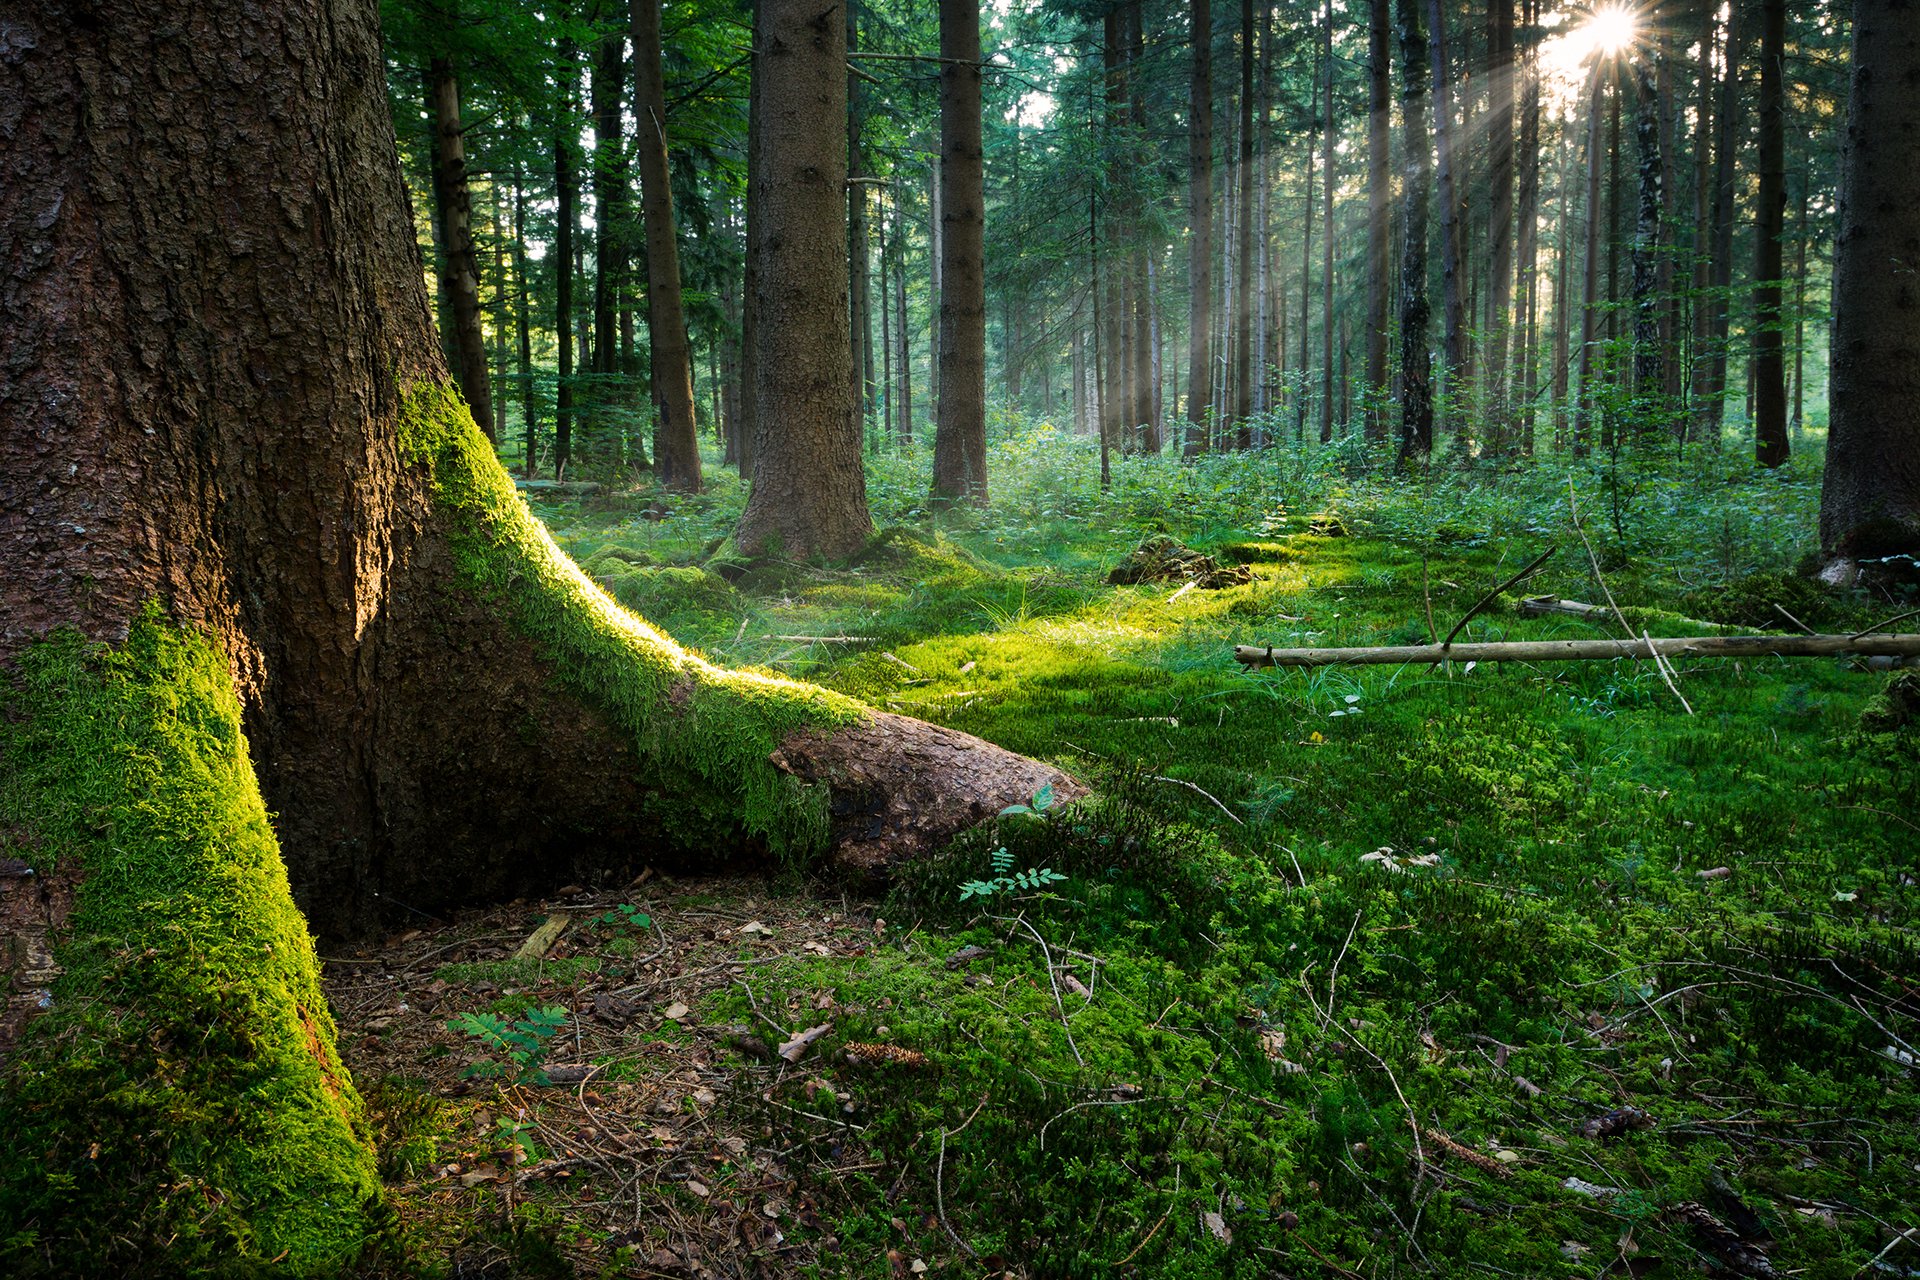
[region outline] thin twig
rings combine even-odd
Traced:
[[[1920,616],[1920,609],[1914,609],[1886,619],[1850,636],[1849,639],[1858,639],[1911,617]]]
[[[1804,634],[1811,635],[1818,634],[1779,604],[1775,602],[1771,607]]]
[[[1183,786],[1197,793],[1210,801],[1224,813],[1227,817],[1238,825],[1246,825],[1227,806],[1216,797],[1192,782],[1168,776],[1148,775],[1149,780]]]
[[[984,1106],[988,1095],[984,1092],[973,1113],[957,1128],[950,1131],[944,1128],[940,1132],[940,1145],[936,1168],[936,1204],[941,1224],[953,1242],[971,1258],[979,1259],[977,1251],[957,1233],[948,1219],[944,1204],[944,1163],[947,1139],[951,1136],[956,1136],[968,1127]]]
[[[1490,604],[1503,592],[1532,574],[1543,563],[1557,552],[1557,545],[1550,547],[1532,560],[1522,569],[1495,587],[1471,607],[1461,618],[1441,643],[1443,648],[1449,645],[1470,620]]]
[[[1616,619],[1629,638],[1635,633],[1614,598],[1580,518],[1573,483],[1569,478],[1569,509],[1573,526],[1585,549],[1594,575]],[[1679,691],[1669,665],[1653,646],[1650,634],[1643,629],[1640,636],[1646,641],[1648,652],[1664,682],[1690,716],[1695,714],[1689,703]]]
[[[1086,1064],[1075,1043],[1060,994],[1057,978],[1051,958],[1051,951],[1044,939],[1026,920],[1023,913],[1013,919],[1013,923],[1025,928],[1041,947],[1046,965],[1053,997],[1070,1048],[1080,1066],[1084,1068]],[[1002,916],[995,919],[1008,919]]]

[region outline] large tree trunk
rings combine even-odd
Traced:
[[[1398,0],[1396,22],[1401,52],[1403,136],[1403,240],[1399,278],[1399,323],[1401,336],[1400,385],[1401,412],[1399,456],[1402,463],[1425,461],[1430,456],[1433,442],[1433,410],[1428,332],[1430,313],[1427,290],[1430,147],[1427,124],[1426,43],[1421,27],[1419,0]]]
[[[848,254],[850,273],[850,392],[853,416],[863,430],[873,392],[872,299],[868,215],[870,188],[863,178],[863,110],[860,97],[860,85],[851,60],[847,72],[848,122]],[[857,52],[860,21],[859,0],[849,0],[845,16],[849,54]]]
[[[1840,165],[1839,226],[1833,277],[1834,321],[1831,342],[1829,439],[1820,518],[1822,546],[1830,557],[1853,559],[1920,554],[1920,290],[1913,275],[1920,260],[1920,92],[1920,34],[1903,0],[1854,0],[1852,83]]]
[[[1762,0],[1757,250],[1752,371],[1755,383],[1755,459],[1761,466],[1778,467],[1789,458],[1784,368],[1783,291],[1785,202],[1785,96],[1784,79],[1786,0]]]
[[[985,447],[984,155],[982,129],[982,83],[979,0],[940,0],[941,203],[941,281],[939,323],[939,394],[935,439],[932,497],[936,503],[968,502],[984,506],[988,498]]]
[[[636,154],[641,182],[647,271],[647,307],[652,393],[658,421],[655,433],[655,467],[661,483],[670,489],[697,492],[703,483],[694,407],[692,356],[683,304],[675,219],[669,172],[665,88],[661,57],[660,0],[632,0],[631,24],[636,74],[635,112],[638,119]]]
[[[1,1270],[23,1246],[77,1274],[167,1274],[277,1262],[296,1274],[345,1265],[360,1247],[379,1193],[358,1100],[334,1050],[307,926],[335,935],[373,928],[393,902],[427,910],[625,869],[639,859],[750,846],[868,869],[921,850],[1061,776],[961,734],[882,714],[812,687],[715,668],[612,603],[565,557],[516,497],[438,357],[392,132],[373,0],[265,8],[235,0],[183,9],[127,2],[15,12],[0,90],[11,142],[0,208],[9,320],[0,333],[0,850],[46,884],[59,965],[47,1012],[17,1031],[0,1097],[13,1158],[0,1173]],[[812,85],[841,81],[840,49],[815,49],[810,6],[779,4],[768,62],[794,58]],[[842,137],[770,81],[769,136],[788,163],[808,167],[804,137]],[[775,286],[840,257],[838,226],[824,244],[769,261],[772,329],[813,323]],[[783,175],[787,199],[842,209],[837,172]],[[844,376],[824,396],[845,409]]]
[[[461,390],[478,423],[494,438],[489,372],[481,322],[478,261],[473,238],[470,190],[461,121],[458,81],[450,58],[434,58],[428,76],[432,108],[433,148],[433,188],[442,249],[442,290],[450,311],[441,317]]]
[[[1189,175],[1188,198],[1190,228],[1188,338],[1189,363],[1184,456],[1193,457],[1209,446],[1209,414],[1213,393],[1213,380],[1210,311],[1212,294],[1213,210],[1212,192],[1213,170],[1212,38],[1211,0],[1193,0],[1190,10],[1191,71],[1189,99]]]

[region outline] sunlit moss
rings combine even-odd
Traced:
[[[171,628],[149,611],[118,649],[93,648],[72,635],[51,637],[24,653],[11,686],[0,692],[0,855],[27,860],[42,878],[77,880],[77,902],[56,957],[64,967],[47,1013],[33,1022],[0,1086],[0,1120],[11,1154],[0,1170],[0,1257],[14,1273],[117,1274],[225,1273],[272,1262],[291,1274],[328,1272],[354,1258],[377,1215],[380,1195],[360,1102],[338,1058],[311,941],[294,903],[256,784],[225,659],[201,638]]]
[[[835,693],[770,674],[717,667],[622,607],[558,548],[546,527],[529,514],[452,385],[423,383],[411,390],[400,417],[399,442],[406,458],[431,466],[433,495],[445,518],[464,583],[491,601],[534,643],[561,685],[628,732],[649,771],[657,816],[669,837],[690,848],[707,847],[741,830],[764,841],[775,854],[799,862],[824,848],[828,828],[824,794],[776,770],[769,758],[779,743],[797,729],[848,724],[864,713],[860,704]]]

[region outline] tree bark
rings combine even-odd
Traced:
[[[1488,449],[1499,457],[1515,453],[1515,434],[1510,405],[1507,363],[1514,280],[1515,174],[1514,137],[1515,99],[1514,0],[1489,0],[1487,71],[1490,102],[1488,133],[1488,168],[1489,172],[1487,321],[1484,340],[1485,436]]]
[[[1920,289],[1913,274],[1920,259],[1920,92],[1920,37],[1910,7],[1899,0],[1854,0],[1851,85],[1840,165],[1839,226],[1833,277],[1829,437],[1820,516],[1822,548],[1829,557],[1851,559],[1920,554]]]
[[[940,26],[942,275],[939,320],[940,392],[935,437],[932,497],[935,504],[966,503],[985,505],[988,499],[985,450],[984,150],[982,132],[982,84],[979,0],[940,0]]]
[[[1661,287],[1662,233],[1666,202],[1665,157],[1662,150],[1656,70],[1647,60],[1656,54],[1645,50],[1632,71],[1637,98],[1635,123],[1638,201],[1633,250],[1633,429],[1642,438],[1663,432],[1667,407],[1665,401],[1668,353],[1663,342],[1663,313],[1667,298]]]
[[[760,422],[758,397],[759,373],[759,330],[761,243],[764,230],[765,161],[760,141],[764,114],[763,92],[764,40],[763,0],[752,0],[752,51],[749,57],[749,92],[747,146],[747,177],[744,204],[744,250],[741,333],[741,406],[737,466],[740,479],[751,484],[759,443]]]
[[[654,440],[656,474],[665,488],[697,493],[702,486],[702,469],[694,410],[692,355],[682,297],[677,233],[670,179],[664,78],[661,56],[660,0],[632,0],[631,25],[636,76],[635,113],[638,119],[636,155],[641,183],[647,271],[647,310],[652,394],[657,417]]]
[[[1784,77],[1786,0],[1762,0],[1758,208],[1753,351],[1756,462],[1765,467],[1779,467],[1789,458],[1784,367],[1783,289],[1785,204],[1785,100]]]
[[[1366,440],[1378,443],[1387,438],[1385,394],[1389,332],[1391,259],[1391,138],[1390,61],[1391,33],[1390,0],[1369,0],[1369,100],[1367,174],[1368,209],[1366,355],[1364,406]]]
[[[1432,62],[1434,131],[1437,145],[1437,194],[1441,224],[1443,349],[1441,379],[1446,400],[1446,422],[1463,445],[1470,439],[1470,429],[1459,385],[1467,366],[1463,257],[1465,248],[1457,186],[1456,136],[1450,62],[1446,32],[1446,13],[1442,0],[1427,0],[1430,57]]]
[[[872,297],[868,210],[870,187],[861,180],[864,174],[863,141],[864,122],[859,83],[850,60],[847,76],[848,112],[848,253],[850,272],[851,380],[850,389],[854,419],[863,429],[873,392]],[[860,11],[858,0],[847,0],[846,17],[849,54],[858,50]]]
[[[638,860],[749,846],[868,871],[930,847],[1046,784],[1072,795],[1070,779],[959,733],[871,711],[821,689],[713,667],[618,607],[557,549],[515,495],[438,356],[392,131],[374,0],[273,7],[221,0],[192,8],[121,0],[79,11],[56,5],[14,15],[0,95],[12,142],[0,205],[9,323],[0,329],[0,693],[0,841],[72,896],[49,1012],[25,1027],[0,1087],[0,1118],[20,1158],[0,1171],[0,1199],[28,1207],[35,1243],[82,1274],[174,1274],[214,1249],[223,1268],[342,1269],[359,1253],[379,1194],[361,1108],[335,1051],[307,931],[361,933],[400,903],[426,911],[592,875],[621,879]],[[771,191],[767,329],[836,337],[837,374],[781,389],[845,411],[844,292],[814,282],[840,255],[840,22],[797,0],[770,0],[767,144],[784,169]]]
[[[1427,291],[1429,179],[1431,156],[1427,125],[1426,47],[1417,0],[1398,0],[1396,19],[1401,53],[1403,136],[1403,237],[1399,279],[1399,324],[1401,336],[1400,383],[1401,412],[1399,454],[1402,464],[1424,461],[1430,456],[1433,442],[1433,411],[1428,333],[1430,313]]]
[[[1188,337],[1189,370],[1183,455],[1192,457],[1207,450],[1209,443],[1209,412],[1213,396],[1213,360],[1210,325],[1212,295],[1213,211],[1212,193],[1213,171],[1212,33],[1211,0],[1193,0],[1190,9],[1189,169],[1188,208],[1190,222]]]
[[[1237,245],[1236,251],[1233,366],[1234,399],[1232,416],[1240,448],[1251,444],[1248,420],[1252,410],[1253,349],[1252,308],[1254,272],[1254,82],[1256,34],[1253,0],[1241,0],[1240,29],[1240,86],[1239,113]]]
[[[1741,140],[1740,115],[1741,15],[1745,5],[1733,4],[1727,10],[1717,108],[1714,113],[1714,171],[1708,331],[1706,359],[1696,366],[1695,402],[1701,432],[1709,445],[1718,446],[1727,393],[1729,353],[1733,239],[1737,188],[1737,154]]]
[[[434,136],[434,193],[441,233],[443,288],[451,314],[442,318],[448,329],[448,345],[463,394],[490,441],[494,439],[491,389],[481,318],[478,262],[472,230],[471,199],[460,113],[458,81],[450,58],[433,58],[429,70]]]
[[[1599,311],[1598,288],[1602,220],[1602,154],[1601,125],[1606,89],[1606,66],[1597,60],[1591,74],[1592,85],[1587,114],[1585,228],[1577,372],[1571,443],[1575,455],[1585,455],[1592,443],[1591,423],[1595,399],[1595,347],[1599,340]]]
[[[526,253],[526,201],[521,169],[516,161],[513,180],[512,201],[513,268],[516,297],[515,308],[518,354],[517,374],[522,400],[524,449],[523,474],[530,479],[537,473],[539,413],[532,367],[531,328],[531,294]]]
[[[847,389],[851,378],[848,330],[846,235],[845,28],[843,14],[814,0],[761,0],[762,116],[758,140],[764,224],[759,239],[756,383],[758,426],[752,491],[735,533],[736,548],[749,555],[776,554],[796,559],[847,557],[863,545],[872,531],[865,490],[860,427],[853,419]]]
[[[577,136],[574,115],[576,89],[569,77],[575,61],[575,51],[563,41],[559,62],[560,97],[555,127],[554,166],[557,213],[556,241],[552,261],[556,280],[555,325],[557,363],[553,465],[555,481],[563,480],[572,455],[572,433],[574,422],[574,314],[575,242],[578,230],[576,159]]]
[[[1328,0],[1323,18],[1321,59],[1323,64],[1323,127],[1326,140],[1323,168],[1322,303],[1321,309],[1322,349],[1321,408],[1319,438],[1323,446],[1333,440],[1335,374],[1334,365],[1334,202],[1337,162],[1337,129],[1333,100],[1335,65],[1333,54],[1333,7]]]

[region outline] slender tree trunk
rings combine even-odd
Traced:
[[[442,264],[444,293],[451,307],[451,315],[442,317],[452,336],[449,345],[462,393],[491,441],[495,439],[489,371],[481,319],[478,260],[472,231],[471,198],[461,121],[458,82],[451,59],[435,58],[429,66],[434,138],[434,189],[439,210],[443,249]]]
[[[889,233],[889,221],[883,205],[876,231],[878,242],[877,249],[880,271],[879,291],[881,332],[881,377],[877,390],[882,403],[882,428],[884,438],[890,446],[896,438],[895,410],[897,401],[892,320],[891,259],[892,242]]]
[[[1727,394],[1731,310],[1732,258],[1737,182],[1737,154],[1741,135],[1740,116],[1741,15],[1744,5],[1734,3],[1727,10],[1719,99],[1714,115],[1714,201],[1711,251],[1708,350],[1695,400],[1699,404],[1701,433],[1708,444],[1718,447]]]
[[[1577,144],[1571,136],[1574,120],[1565,127],[1558,187],[1560,199],[1557,234],[1554,297],[1554,333],[1550,387],[1554,421],[1553,440],[1556,449],[1565,449],[1569,444],[1569,399],[1571,303],[1574,287],[1574,230],[1576,207],[1574,198],[1578,153]]]
[[[1920,261],[1920,93],[1920,38],[1910,6],[1898,0],[1854,0],[1851,87],[1840,160],[1839,227],[1834,260],[1829,439],[1820,516],[1822,547],[1830,558],[1851,559],[1920,554],[1920,292],[1914,284],[1915,263]]]
[[[1251,445],[1249,418],[1252,410],[1253,313],[1255,144],[1254,117],[1256,31],[1254,0],[1242,0],[1240,19],[1240,69],[1237,237],[1233,364],[1235,396],[1232,414],[1238,447],[1245,449]]]
[[[1712,250],[1715,201],[1713,175],[1714,103],[1717,6],[1700,4],[1697,41],[1701,52],[1695,105],[1692,273],[1690,294],[1691,318],[1686,387],[1687,413],[1676,418],[1683,444],[1701,413],[1700,399],[1712,329],[1713,305],[1708,296],[1712,283]]]
[[[1516,240],[1518,284],[1522,294],[1521,338],[1514,355],[1520,369],[1517,375],[1520,402],[1518,408],[1519,450],[1528,456],[1534,453],[1540,361],[1539,350],[1539,215],[1541,176],[1541,89],[1537,51],[1538,28],[1538,0],[1523,0],[1522,19],[1528,34],[1527,53],[1521,68],[1518,221]]]
[[[553,265],[556,278],[555,338],[558,347],[553,466],[555,480],[563,480],[571,459],[574,418],[574,266],[578,216],[575,168],[574,86],[570,78],[576,52],[564,42],[561,47],[559,84],[561,89],[554,145],[554,163],[557,210],[557,226]]]
[[[1333,439],[1335,374],[1334,367],[1334,201],[1337,161],[1337,126],[1334,113],[1333,96],[1335,65],[1333,57],[1333,4],[1328,0],[1324,14],[1321,57],[1324,69],[1323,122],[1326,140],[1323,178],[1322,297],[1322,387],[1319,437],[1323,445]]]
[[[518,345],[518,378],[522,400],[524,447],[523,474],[530,479],[538,473],[538,401],[533,374],[531,340],[531,314],[532,304],[526,253],[526,200],[521,170],[516,160],[513,177],[512,201],[514,278],[516,298],[515,308]]]
[[[982,86],[979,0],[941,0],[941,203],[945,224],[942,237],[938,422],[936,426],[932,496],[936,504],[962,502],[985,505],[988,499],[985,448],[984,156],[982,132]]]
[[[872,533],[864,482],[860,428],[850,414],[846,239],[845,22],[822,19],[812,0],[761,0],[759,165],[763,183],[759,248],[756,386],[758,433],[751,493],[734,535],[737,548],[750,555],[776,554],[795,559],[850,556]]]
[[[609,376],[618,372],[618,321],[624,269],[625,196],[627,181],[625,146],[622,128],[625,32],[604,35],[595,52],[589,82],[594,138],[591,187],[594,200],[594,271],[592,372],[603,377],[592,397],[597,407],[613,399]]]
[[[1593,70],[1587,125],[1586,162],[1586,218],[1576,399],[1572,431],[1572,444],[1575,455],[1584,456],[1592,445],[1591,423],[1595,399],[1595,347],[1600,338],[1598,286],[1601,249],[1603,164],[1601,127],[1608,69],[1597,61]]]
[[[1391,237],[1390,197],[1391,179],[1391,145],[1390,64],[1391,30],[1390,0],[1369,0],[1369,100],[1367,174],[1368,203],[1366,361],[1363,401],[1366,440],[1381,443],[1388,436],[1384,392],[1387,378]]]
[[[670,489],[697,493],[702,485],[702,469],[694,410],[692,356],[683,304],[675,215],[670,180],[664,76],[661,53],[661,0],[632,0],[630,11],[636,82],[634,106],[638,125],[635,151],[641,184],[647,272],[647,314],[652,392],[657,421],[654,438],[654,458],[659,481]]]
[[[751,482],[754,475],[760,436],[758,385],[760,381],[760,341],[761,244],[765,225],[766,166],[761,140],[765,113],[762,88],[764,68],[763,41],[765,34],[762,7],[765,0],[752,0],[753,41],[750,62],[747,143],[747,176],[744,204],[744,251],[740,349],[741,383],[738,472],[743,481]]]
[[[1461,223],[1461,206],[1456,179],[1456,135],[1450,61],[1447,44],[1446,13],[1442,0],[1427,0],[1430,57],[1432,63],[1434,128],[1437,146],[1437,194],[1441,225],[1443,349],[1441,379],[1446,406],[1446,420],[1463,449],[1470,443],[1471,429],[1459,391],[1468,361],[1465,328],[1464,232]]]
[[[853,375],[851,392],[855,422],[864,425],[873,393],[872,302],[868,208],[871,188],[862,179],[865,173],[863,152],[864,112],[861,87],[850,60],[847,77],[849,182],[847,190],[848,210],[848,254],[850,266],[851,356]],[[849,54],[859,49],[860,0],[848,0],[846,15]]]
[[[1603,375],[1610,381],[1619,381],[1619,269],[1622,238],[1621,124],[1626,75],[1624,68],[1616,64],[1612,72],[1613,90],[1608,102],[1608,126],[1605,229],[1607,237],[1604,332],[1606,343]],[[1617,442],[1618,413],[1617,398],[1609,401],[1601,420],[1601,445],[1611,450]]]
[[[1765,467],[1780,467],[1789,457],[1784,369],[1783,254],[1786,197],[1785,180],[1785,102],[1784,79],[1786,0],[1762,0],[1758,213],[1753,366],[1755,409],[1756,462]]]
[[[1184,455],[1190,458],[1206,450],[1209,444],[1208,416],[1213,396],[1213,355],[1210,332],[1212,295],[1213,201],[1212,17],[1210,0],[1193,0],[1190,7],[1189,168],[1188,205],[1190,227],[1188,341],[1189,364]]]
[[[1662,242],[1666,177],[1661,142],[1656,72],[1647,59],[1655,55],[1648,53],[1633,67],[1636,96],[1636,132],[1638,206],[1633,249],[1633,391],[1635,435],[1643,437],[1662,431],[1665,425],[1665,393],[1668,355],[1663,342],[1663,311],[1667,297],[1660,287],[1660,264],[1665,258]]]
[[[1310,399],[1310,321],[1313,287],[1312,272],[1316,199],[1315,185],[1315,150],[1316,130],[1310,127],[1306,138],[1307,146],[1306,167],[1302,199],[1303,208],[1300,283],[1301,288],[1296,376],[1295,432],[1296,443],[1304,445],[1307,413]],[[1320,78],[1316,67],[1316,86]]]
[[[1488,162],[1489,174],[1487,318],[1484,343],[1485,436],[1489,450],[1499,456],[1511,455],[1517,446],[1508,386],[1508,349],[1515,275],[1514,142],[1515,93],[1514,0],[1488,0],[1487,88],[1491,99],[1488,120]]]
[[[1401,412],[1399,454],[1402,465],[1423,462],[1431,455],[1433,440],[1433,410],[1428,332],[1430,313],[1427,291],[1428,261],[1428,217],[1431,154],[1427,123],[1426,40],[1421,28],[1419,0],[1397,0],[1396,22],[1401,54],[1403,135],[1402,246],[1399,277],[1400,379]]]

